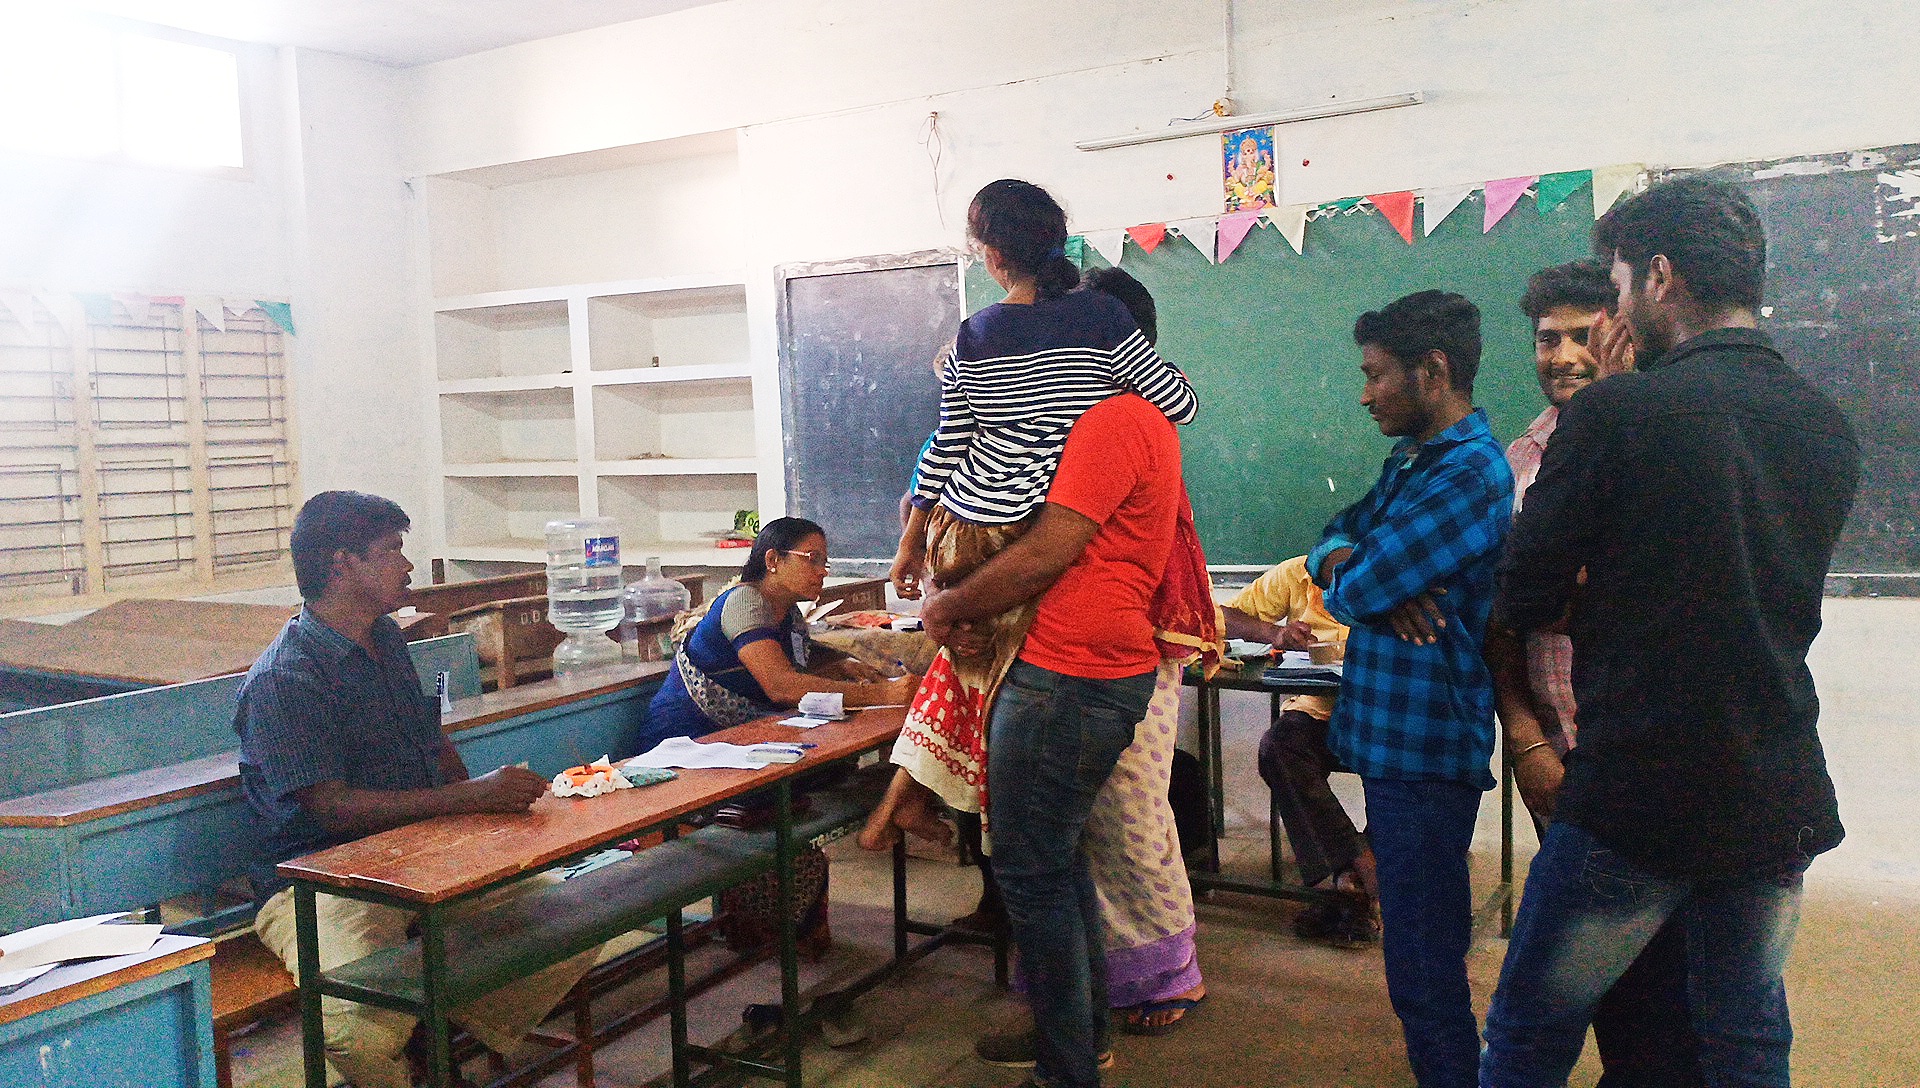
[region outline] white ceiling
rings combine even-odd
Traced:
[[[63,6],[246,42],[300,47],[352,56],[396,66],[412,66],[578,31],[632,21],[714,2],[719,0],[65,0]]]

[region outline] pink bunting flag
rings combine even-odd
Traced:
[[[1223,262],[1235,251],[1258,222],[1262,212],[1256,209],[1225,215],[1219,221],[1216,244],[1218,261]]]
[[[1165,223],[1156,223],[1129,227],[1127,233],[1144,252],[1151,254],[1164,239],[1168,230]]]
[[[1415,194],[1412,190],[1392,193],[1370,194],[1367,198],[1383,215],[1407,244],[1413,243],[1413,219],[1415,200]]]
[[[1537,174],[1489,181],[1484,185],[1486,200],[1483,219],[1483,233],[1490,232],[1493,227],[1510,212],[1524,192],[1539,179]]]

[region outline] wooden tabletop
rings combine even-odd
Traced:
[[[876,748],[897,735],[905,718],[903,708],[853,711],[848,719],[808,730],[778,725],[772,717],[708,735],[700,739],[746,744],[777,740],[815,744],[800,762],[753,769],[682,769],[674,781],[586,799],[540,798],[526,814],[479,814],[438,817],[279,864],[280,876],[321,886],[364,889],[425,905],[504,883],[532,870],[774,782]]]
[[[186,762],[82,783],[0,802],[0,827],[58,828],[92,821],[238,785],[238,753],[229,751]],[[453,710],[443,715],[443,729],[447,734],[630,688],[660,677],[671,667],[669,663],[622,663],[453,702]]]
[[[163,936],[145,953],[86,961],[57,967],[18,990],[0,997],[0,1025],[12,1023],[45,1011],[210,957],[215,953],[214,943],[203,938]]]

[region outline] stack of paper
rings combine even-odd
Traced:
[[[104,924],[125,915],[115,913],[47,924],[0,937],[0,990],[24,985],[62,963],[74,960],[137,954],[148,950],[160,936],[162,928],[160,924]]]

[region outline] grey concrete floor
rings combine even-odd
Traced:
[[[1378,949],[1337,950],[1304,943],[1290,935],[1293,904],[1217,894],[1199,906],[1200,952],[1210,1000],[1175,1033],[1158,1039],[1117,1035],[1117,1065],[1106,1077],[1113,1088],[1236,1088],[1259,1085],[1411,1086],[1385,992]],[[1825,1088],[1916,1088],[1920,1079],[1920,901],[1898,898],[1890,888],[1823,884],[1813,881],[1788,978],[1798,1035],[1794,1063],[1797,1083]],[[974,1037],[1019,1021],[1017,1000],[992,986],[991,957],[983,948],[943,950],[857,1003],[868,1042],[833,1051],[816,1038],[807,1047],[807,1084],[828,1088],[916,1086],[1000,1088],[1018,1083],[1020,1074],[979,1064],[970,1053]],[[884,856],[865,854],[845,840],[832,848],[834,950],[823,962],[805,967],[806,985],[824,989],[882,961],[890,946],[888,873]],[[297,1024],[281,1020],[236,1041],[235,1082],[244,1088],[298,1085]],[[778,1000],[777,973],[762,965],[698,999],[691,1032],[697,1041],[715,1041],[739,1026],[739,1010],[746,1002]],[[666,1072],[664,1019],[620,1039],[598,1055],[601,1086],[657,1084]],[[911,859],[911,895],[918,915],[937,920],[970,910],[978,885],[971,872],[945,860]],[[1252,873],[1265,867],[1265,828],[1240,826],[1227,841],[1227,868]],[[1477,944],[1469,964],[1477,1006],[1483,1014],[1505,945],[1491,935]],[[665,983],[655,977],[608,998],[608,1010],[656,996]],[[1590,1048],[1570,1084],[1592,1086],[1599,1072]],[[1483,851],[1475,856],[1476,876],[1490,884],[1497,856]],[[571,1072],[542,1082],[554,1088],[573,1084]],[[718,951],[706,951],[695,964],[716,962]]]

